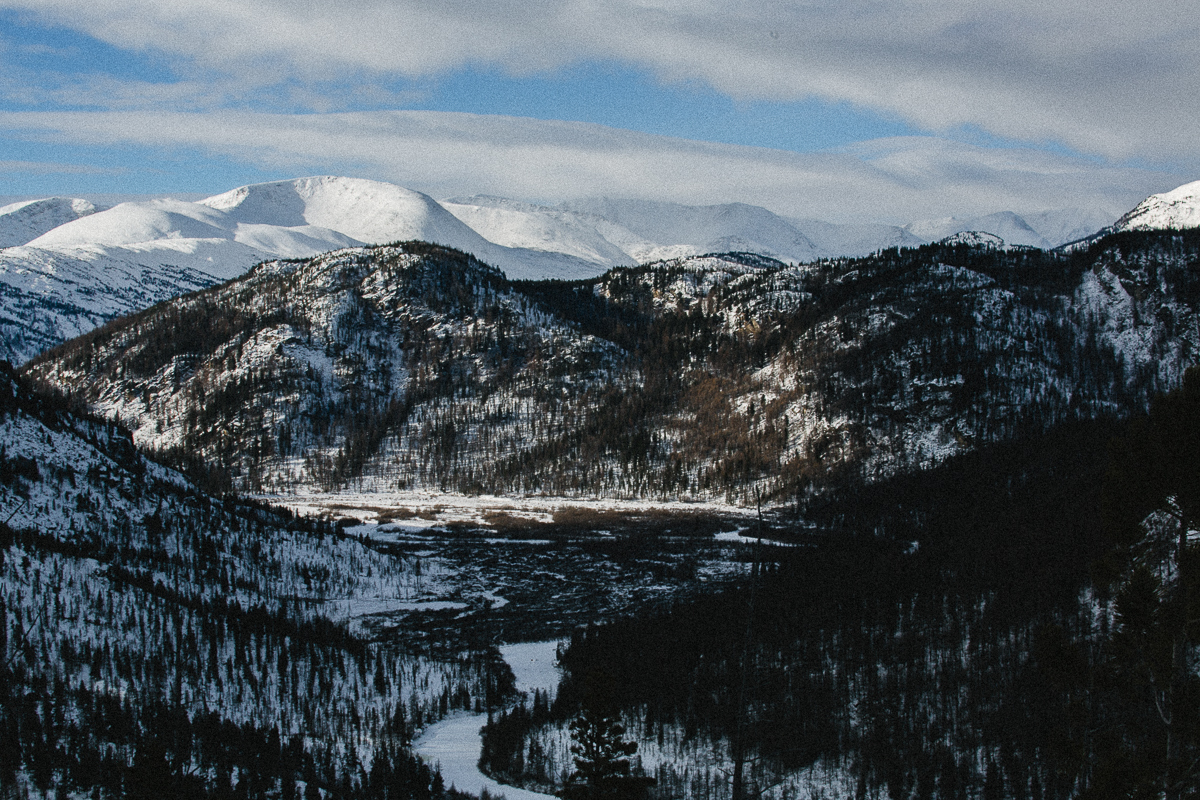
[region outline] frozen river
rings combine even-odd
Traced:
[[[554,796],[529,791],[501,784],[483,774],[477,767],[481,752],[480,730],[486,722],[486,714],[459,712],[426,729],[414,743],[413,750],[428,763],[439,767],[446,786],[477,795],[485,789],[493,797],[503,796],[508,800],[557,800]],[[501,653],[514,672],[518,691],[531,692],[540,688],[552,696],[557,686],[559,674],[555,665],[557,641],[501,645]]]

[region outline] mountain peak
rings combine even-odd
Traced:
[[[1112,226],[1111,231],[1143,230],[1162,230],[1200,227],[1200,181],[1193,181],[1168,192],[1152,195],[1122,217]]]
[[[86,246],[124,246],[164,240],[193,239],[233,239],[233,232],[221,214],[197,204],[173,199],[156,199],[147,201],[125,202],[106,210],[75,219],[52,229],[27,243],[33,247],[68,248]]]
[[[317,176],[291,180],[248,185],[199,201],[203,205],[225,212],[242,224],[284,227],[314,226],[336,231],[365,244],[378,244],[407,239],[424,239],[454,246],[462,246],[464,237],[471,238],[463,225],[430,197],[422,193],[391,184],[372,180],[331,176]]]
[[[998,249],[1006,249],[1006,242],[1000,237],[990,233],[978,231],[962,231],[939,240],[938,244],[951,245],[965,245]]]

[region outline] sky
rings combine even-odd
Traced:
[[[698,0],[353,0],[0,0],[0,196],[207,195],[250,183],[325,173],[391,181],[442,198],[486,193],[546,203],[599,195],[702,204],[746,201],[786,214],[836,221],[902,222],[926,218],[1078,207],[1121,213],[1149,194],[1200,178],[1200,79],[1200,19],[1189,2],[994,0],[820,0],[752,3]]]

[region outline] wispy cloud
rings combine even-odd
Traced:
[[[837,152],[806,154],[654,136],[589,124],[440,112],[376,112],[286,115],[233,111],[202,113],[128,112],[0,112],[0,126],[39,139],[74,145],[129,145],[159,148],[190,148],[262,167],[293,172],[354,174],[386,179],[442,197],[465,193],[489,193],[554,201],[592,195],[622,196],[690,203],[748,202],[784,213],[840,221],[903,221],[927,217],[1086,206],[1119,213],[1149,194],[1181,183],[1180,176],[1139,169],[1106,167],[1081,159],[1022,149],[990,149],[922,137],[876,140]]]
[[[87,165],[5,160],[0,160],[0,173],[45,175],[58,174],[81,175],[114,175],[121,174],[126,171],[121,168],[103,168]]]
[[[128,50],[166,55],[184,75],[189,69],[262,86],[350,79],[382,86],[394,78],[430,76],[472,65],[493,65],[521,75],[588,59],[614,60],[648,69],[666,81],[700,81],[735,98],[789,100],[815,96],[896,114],[930,132],[970,125],[996,135],[1032,142],[1056,141],[1081,151],[1116,159],[1139,158],[1200,165],[1200,143],[1194,135],[1200,112],[1191,99],[1200,76],[1200,18],[1188,3],[1145,5],[1123,0],[976,0],[916,0],[882,3],[853,0],[770,1],[750,4],[689,0],[355,0],[335,4],[306,0],[67,0],[0,0],[0,8],[20,9]]]

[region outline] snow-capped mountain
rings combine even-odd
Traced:
[[[998,237],[1010,246],[1024,246],[1050,249],[1082,238],[1101,229],[1112,221],[1113,216],[1098,210],[1065,209],[1021,215],[1010,212],[999,212],[980,217],[963,219],[953,217],[915,221],[904,226],[905,232],[925,242],[939,241],[959,233],[970,232],[987,233]]]
[[[830,257],[860,257],[885,249],[899,247],[917,247],[928,241],[913,235],[899,226],[880,224],[835,224],[812,219],[796,219],[788,220],[823,253]]]
[[[510,246],[564,252],[611,267],[718,252],[752,252],[785,261],[808,262],[819,258],[858,257],[891,247],[914,247],[969,230],[994,234],[1010,245],[1032,246],[1047,249],[1091,233],[1109,224],[1114,216],[1093,210],[1069,209],[1019,216],[1009,211],[971,219],[950,218],[920,221],[901,226],[878,224],[836,224],[813,219],[785,218],[759,207],[740,204],[693,206],[651,201],[593,198],[550,207],[492,197],[482,196],[446,201],[441,204],[489,240]]]
[[[228,255],[218,250],[205,257],[208,271],[216,278],[227,279],[240,274],[267,254],[279,257],[306,257],[325,250],[358,245],[359,241],[331,229],[302,224],[294,226],[245,224],[229,213],[198,203],[166,199],[122,203],[110,209],[64,224],[29,242],[26,247],[59,252],[136,249],[148,254],[161,250],[189,252],[216,247],[228,250]]]
[[[0,207],[0,249],[22,245],[61,225],[95,212],[97,208],[88,200],[56,197],[46,199],[20,202]]]
[[[1076,241],[1104,228],[1112,223],[1117,215],[1096,209],[1072,208],[1023,214],[1022,218],[1026,224],[1039,234],[1050,244],[1055,247]]]
[[[443,201],[442,206],[490,241],[508,247],[562,253],[608,268],[618,266],[631,266],[639,262],[632,252],[647,251],[657,246],[616,223],[590,214],[489,196],[477,196],[468,198]]]
[[[1180,186],[1171,191],[1150,196],[1112,225],[1110,231],[1182,229],[1200,227],[1200,180]]]
[[[564,208],[613,223],[634,236],[616,243],[639,263],[711,253],[732,252],[752,252],[785,261],[807,262],[827,255],[789,221],[763,208],[739,203],[709,206],[689,206],[663,202],[593,198],[565,204]]]
[[[273,258],[305,258],[334,249],[404,240],[426,241],[468,251],[519,277],[578,277],[579,267],[570,256],[496,246],[468,227],[427,195],[382,182],[350,178],[318,177],[246,186],[196,202],[165,199],[123,203],[90,216],[67,222],[26,243],[28,247],[65,253],[75,250],[99,252],[112,248],[137,248],[151,258],[158,248],[181,253],[204,246],[225,245],[229,256],[206,254],[207,264],[190,264],[224,280],[242,274],[252,263]],[[595,275],[597,266],[589,264],[582,272]]]
[[[0,309],[0,357],[19,364],[45,349],[114,318],[137,311],[171,297],[241,275],[258,262],[278,258],[307,258],[330,250],[402,240],[430,241],[471,252],[516,278],[575,278],[595,276],[607,266],[566,253],[507,247],[486,240],[426,195],[377,181],[325,177],[247,186],[197,202],[162,199],[122,203],[100,212],[83,200],[51,200],[12,205],[0,219],[0,233],[13,244],[0,251],[0,282],[6,289]]]
[[[473,197],[440,203],[424,194],[387,183],[356,178],[316,177],[246,186],[196,202],[165,199],[123,203],[99,210],[86,201],[59,198],[7,206],[0,215],[0,275],[7,293],[0,307],[0,356],[20,364],[45,348],[107,320],[204,285],[239,276],[257,262],[280,258],[307,258],[336,249],[409,240],[427,241],[467,252],[516,279],[591,279],[611,268],[718,252],[751,252],[788,262],[807,262],[826,257],[859,257],[885,248],[915,246],[968,230],[995,234],[1009,244],[1047,248],[1073,237],[1098,218],[1083,211],[1045,212],[1035,225],[1009,211],[972,220],[931,220],[905,226],[832,224],[814,220],[786,219],[760,207],[738,204],[698,206],[599,197],[552,207],[493,197]]]
[[[460,248],[483,248],[487,243],[476,233],[468,229],[427,195],[387,183],[358,179],[327,177],[315,177],[246,186],[199,201],[199,205],[219,211],[240,230],[251,234],[267,229],[310,231],[318,236],[333,231],[348,245],[379,244],[402,240],[420,240]],[[270,250],[270,243],[265,241],[261,249]]]

